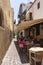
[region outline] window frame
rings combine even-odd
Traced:
[[[40,0],[37,5],[37,9],[40,9]]]

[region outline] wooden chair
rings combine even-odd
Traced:
[[[42,65],[43,52],[39,52],[34,54],[34,56],[32,57],[33,65],[37,65],[37,62],[40,62],[41,64],[40,65]],[[39,64],[38,65],[39,65]]]
[[[27,56],[29,60],[29,49],[33,46],[29,43],[27,46]]]

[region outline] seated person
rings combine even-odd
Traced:
[[[21,43],[19,44],[21,48],[24,48],[26,45],[26,43],[23,36],[23,33],[21,31],[19,42]]]
[[[20,48],[24,48],[26,45],[26,43],[24,39],[23,38],[19,38],[19,46]]]

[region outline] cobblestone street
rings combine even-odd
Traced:
[[[17,43],[14,43],[14,40],[16,39],[13,39],[10,46],[9,47],[7,53],[6,52],[4,59],[3,57],[2,64],[0,65],[30,65],[27,61],[26,57],[24,56],[22,55],[21,59],[20,56],[20,55],[17,49],[19,49],[17,47]],[[24,59],[22,58],[24,57]],[[22,60],[23,60],[23,61],[22,62]]]

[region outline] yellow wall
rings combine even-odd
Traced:
[[[12,33],[12,37],[13,37],[14,25],[14,11],[12,7],[10,10],[10,30]]]
[[[8,34],[8,30],[7,32],[4,28],[0,27],[0,65],[1,63],[3,58],[10,44],[9,35]]]
[[[3,26],[0,26],[0,65],[1,63],[3,58],[8,48],[13,37],[13,19],[12,15],[13,15],[10,5],[10,0],[0,0],[0,10],[3,10],[1,11],[3,12],[0,11],[1,14],[2,12],[3,14],[3,21],[2,22]]]

